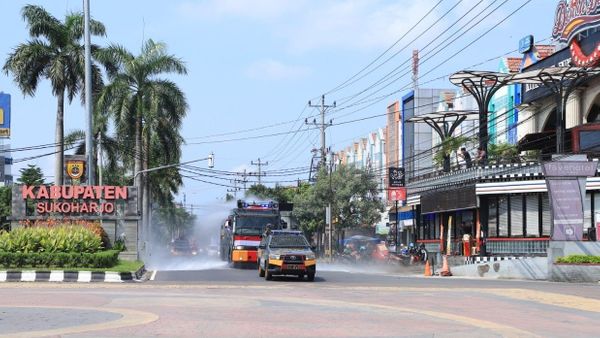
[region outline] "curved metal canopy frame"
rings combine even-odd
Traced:
[[[478,106],[479,120],[479,130],[478,135],[479,143],[479,147],[487,153],[488,135],[488,106],[494,94],[502,87],[507,84],[507,79],[510,74],[489,71],[467,70],[462,70],[450,76],[450,82],[457,86],[462,87],[472,95],[476,101]]]
[[[566,130],[565,118],[566,104],[571,93],[578,87],[591,77],[596,76],[600,74],[600,68],[566,67],[550,67],[532,70],[512,75],[506,79],[506,84],[535,84],[542,85],[550,90],[554,95],[556,103],[556,153],[561,155],[564,151],[564,141]]]
[[[439,111],[413,117],[406,120],[406,122],[419,123],[427,123],[440,137],[441,141],[443,141],[447,138],[452,136],[457,127],[465,120],[474,120],[478,118],[478,111],[470,110],[451,110],[447,111]]]

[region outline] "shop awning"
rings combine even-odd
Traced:
[[[429,192],[426,194],[421,195],[421,213],[424,214],[459,210],[477,208],[476,188],[474,184],[467,186],[445,190],[438,190]]]

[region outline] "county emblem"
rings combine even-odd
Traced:
[[[84,172],[84,168],[85,162],[81,160],[70,160],[72,161],[67,161],[67,172],[68,176],[72,179],[77,179],[81,178]]]

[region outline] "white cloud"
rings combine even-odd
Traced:
[[[214,0],[195,1],[187,0],[178,6],[180,14],[186,17],[199,20],[230,20],[235,25],[240,20],[251,20],[253,25],[265,25],[272,34],[282,40],[287,49],[296,52],[305,52],[325,48],[331,49],[340,48],[344,50],[362,50],[370,48],[384,48],[389,46],[420,20],[436,3],[432,1],[397,0],[375,0],[317,1],[295,0]],[[409,49],[418,48],[444,31],[450,23],[477,4],[476,0],[467,0],[462,3],[432,29],[428,30],[420,39],[410,45]],[[412,32],[399,45],[404,46],[455,4],[450,2],[439,6]],[[475,9],[477,13],[490,3],[485,1]],[[475,31],[481,31],[483,24]],[[252,25],[246,29],[256,29]]]
[[[178,8],[179,12],[185,16],[194,18],[209,19],[220,19],[230,17],[254,19],[262,20],[263,19],[273,19],[294,11],[304,6],[304,1],[298,0],[209,0],[202,1],[187,1],[180,4]]]
[[[293,50],[302,51],[327,47],[331,48],[340,47],[347,49],[359,49],[363,48],[388,46],[405,32],[430,9],[432,3],[421,1],[408,1],[385,3],[378,1],[350,1],[346,2],[332,2],[323,7],[311,10],[302,17],[298,25],[292,26],[282,32],[290,37],[290,45]],[[421,23],[421,27],[434,20],[436,16],[434,12],[425,22]]]
[[[306,77],[310,74],[310,70],[308,67],[302,66],[287,65],[275,60],[269,59],[265,59],[254,63],[247,68],[246,73],[247,76],[254,79],[265,80],[292,80]]]

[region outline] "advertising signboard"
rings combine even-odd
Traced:
[[[557,6],[552,34],[553,38],[558,41],[568,43],[580,33],[586,30],[600,26],[600,0],[589,0],[585,1],[573,0],[560,0]]]
[[[406,193],[406,188],[389,188],[388,191],[388,200],[391,201],[405,201],[407,192]]]
[[[9,94],[4,93],[0,92],[0,138],[10,138],[10,127],[11,105],[11,98]]]
[[[579,161],[572,161],[567,160],[547,162],[543,164],[543,172],[545,176],[551,205],[552,227],[551,239],[558,241],[581,241],[583,238],[583,227],[584,223],[583,202],[585,197],[586,181],[588,176],[594,176],[597,170],[598,163],[585,160]]]
[[[388,186],[391,188],[395,188],[404,187],[405,185],[405,170],[404,168],[394,167],[389,167],[388,170]]]

